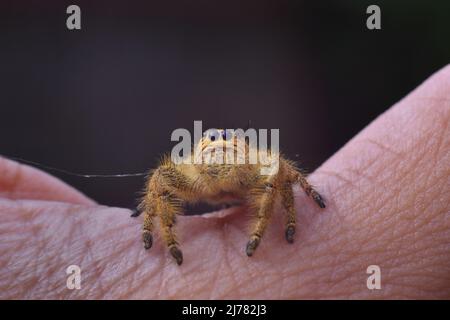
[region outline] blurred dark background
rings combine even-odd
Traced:
[[[18,157],[81,173],[109,174],[144,171],[156,165],[158,157],[171,149],[170,133],[177,128],[193,129],[193,120],[203,120],[205,127],[243,128],[250,119],[253,128],[279,128],[281,148],[290,158],[297,160],[311,172],[377,116],[450,61],[450,1],[249,1],[173,1],[3,1],[0,6],[0,155]],[[143,178],[85,179],[51,172],[102,204],[131,207],[143,184]],[[80,5],[82,13],[82,31],[69,31],[66,27],[66,7],[71,4]],[[381,7],[382,29],[373,31],[366,29],[366,7],[374,3]]]

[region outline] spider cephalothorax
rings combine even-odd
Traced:
[[[291,162],[276,154],[264,150],[269,159],[268,163],[276,163],[276,169],[262,174],[265,164],[259,163],[250,163],[249,158],[253,151],[257,155],[262,151],[251,147],[231,131],[216,130],[205,135],[197,145],[196,149],[181,162],[174,162],[168,157],[164,158],[157,169],[153,170],[148,178],[144,196],[138,208],[138,214],[144,213],[143,231],[142,236],[145,249],[150,249],[153,241],[154,217],[158,218],[162,237],[172,255],[178,264],[182,264],[183,256],[176,238],[174,227],[176,215],[182,213],[184,203],[193,203],[201,201],[212,203],[228,203],[231,199],[245,201],[255,213],[255,219],[251,227],[251,235],[246,247],[246,255],[252,256],[260,242],[269,221],[276,199],[280,198],[287,213],[285,232],[286,239],[289,243],[293,242],[295,230],[296,216],[292,186],[298,182],[303,189],[321,208],[325,207],[324,201],[317,191],[309,184],[305,177]]]

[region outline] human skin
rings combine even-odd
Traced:
[[[255,255],[249,259],[245,253],[249,215],[245,208],[234,208],[208,215],[179,217],[177,226],[185,259],[183,265],[177,266],[156,235],[152,250],[144,251],[141,238],[141,218],[131,219],[129,210],[99,205],[55,178],[37,170],[5,159],[0,159],[0,299],[207,299],[211,298],[248,299],[428,299],[450,299],[450,66],[447,66],[374,121],[313,173],[309,179],[326,198],[327,208],[322,211],[296,187],[297,230],[294,244],[288,244],[284,238],[284,212],[277,206],[270,225]],[[81,266],[81,290],[69,290],[66,286],[68,265]],[[368,290],[366,283],[369,276],[366,271],[369,265],[378,265],[381,270],[381,290]]]

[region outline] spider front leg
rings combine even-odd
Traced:
[[[156,215],[159,219],[162,238],[168,247],[171,254],[175,259],[178,265],[182,264],[183,260],[182,251],[179,249],[174,228],[176,220],[176,215],[182,212],[182,200],[178,195],[183,193],[183,191],[187,191],[189,184],[185,175],[174,167],[166,165],[159,168],[154,172],[148,183],[146,196],[140,206],[144,212],[144,221],[142,235],[145,249],[149,249],[152,245],[153,219]]]
[[[257,213],[256,220],[252,228],[250,239],[246,247],[246,253],[249,257],[253,255],[260,242],[264,232],[267,227],[269,221],[272,213],[277,192],[272,183],[269,182],[265,183],[263,193],[255,195],[252,201],[257,209]]]
[[[159,218],[162,237],[168,248],[171,254],[175,259],[178,265],[181,265],[183,261],[183,257],[182,252],[179,248],[174,229],[177,214],[181,213],[181,207],[179,204],[181,200],[168,192],[164,192],[159,198],[155,200],[156,208],[156,214]]]
[[[307,180],[305,176],[301,173],[300,172],[296,172],[295,176],[295,180],[297,180],[302,188],[308,196],[312,198],[320,208],[325,208],[326,206],[324,201],[322,197],[312,186]]]
[[[153,238],[152,234],[153,230],[153,224],[154,210],[147,210],[146,208],[144,215],[144,220],[143,224],[142,237],[144,245],[144,248],[147,250],[151,248],[153,243]]]
[[[281,191],[281,196],[283,205],[287,213],[287,218],[285,230],[285,237],[288,243],[293,243],[294,239],[296,220],[296,213],[294,205],[294,196],[291,182],[286,182]]]

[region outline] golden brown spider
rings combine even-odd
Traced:
[[[203,201],[214,204],[227,203],[231,199],[244,201],[257,214],[251,229],[250,239],[246,247],[246,256],[252,256],[260,242],[268,223],[277,197],[281,196],[282,203],[287,212],[285,235],[287,242],[292,243],[294,239],[296,216],[292,185],[298,182],[303,189],[321,208],[325,208],[325,204],[321,196],[308,182],[303,174],[290,162],[277,154],[277,170],[270,174],[261,174],[262,163],[250,164],[249,155],[254,150],[257,154],[261,153],[244,141],[241,145],[237,135],[228,130],[216,130],[214,134],[208,134],[203,137],[184,163],[177,164],[168,157],[164,158],[157,169],[153,170],[148,178],[144,195],[136,213],[131,216],[137,216],[143,212],[144,216],[142,237],[145,249],[149,249],[152,245],[153,239],[152,235],[154,227],[153,218],[158,216],[162,238],[179,266],[183,261],[183,256],[177,241],[174,228],[176,215],[182,213],[184,203],[192,203]],[[215,161],[208,161],[196,164],[194,160],[199,154],[203,157],[208,154],[216,157]],[[235,161],[232,165],[224,159],[230,155],[221,150],[231,150]],[[243,155],[245,162],[237,165],[239,154]],[[269,151],[267,156],[273,160],[275,156]],[[222,163],[216,159],[223,159]]]

